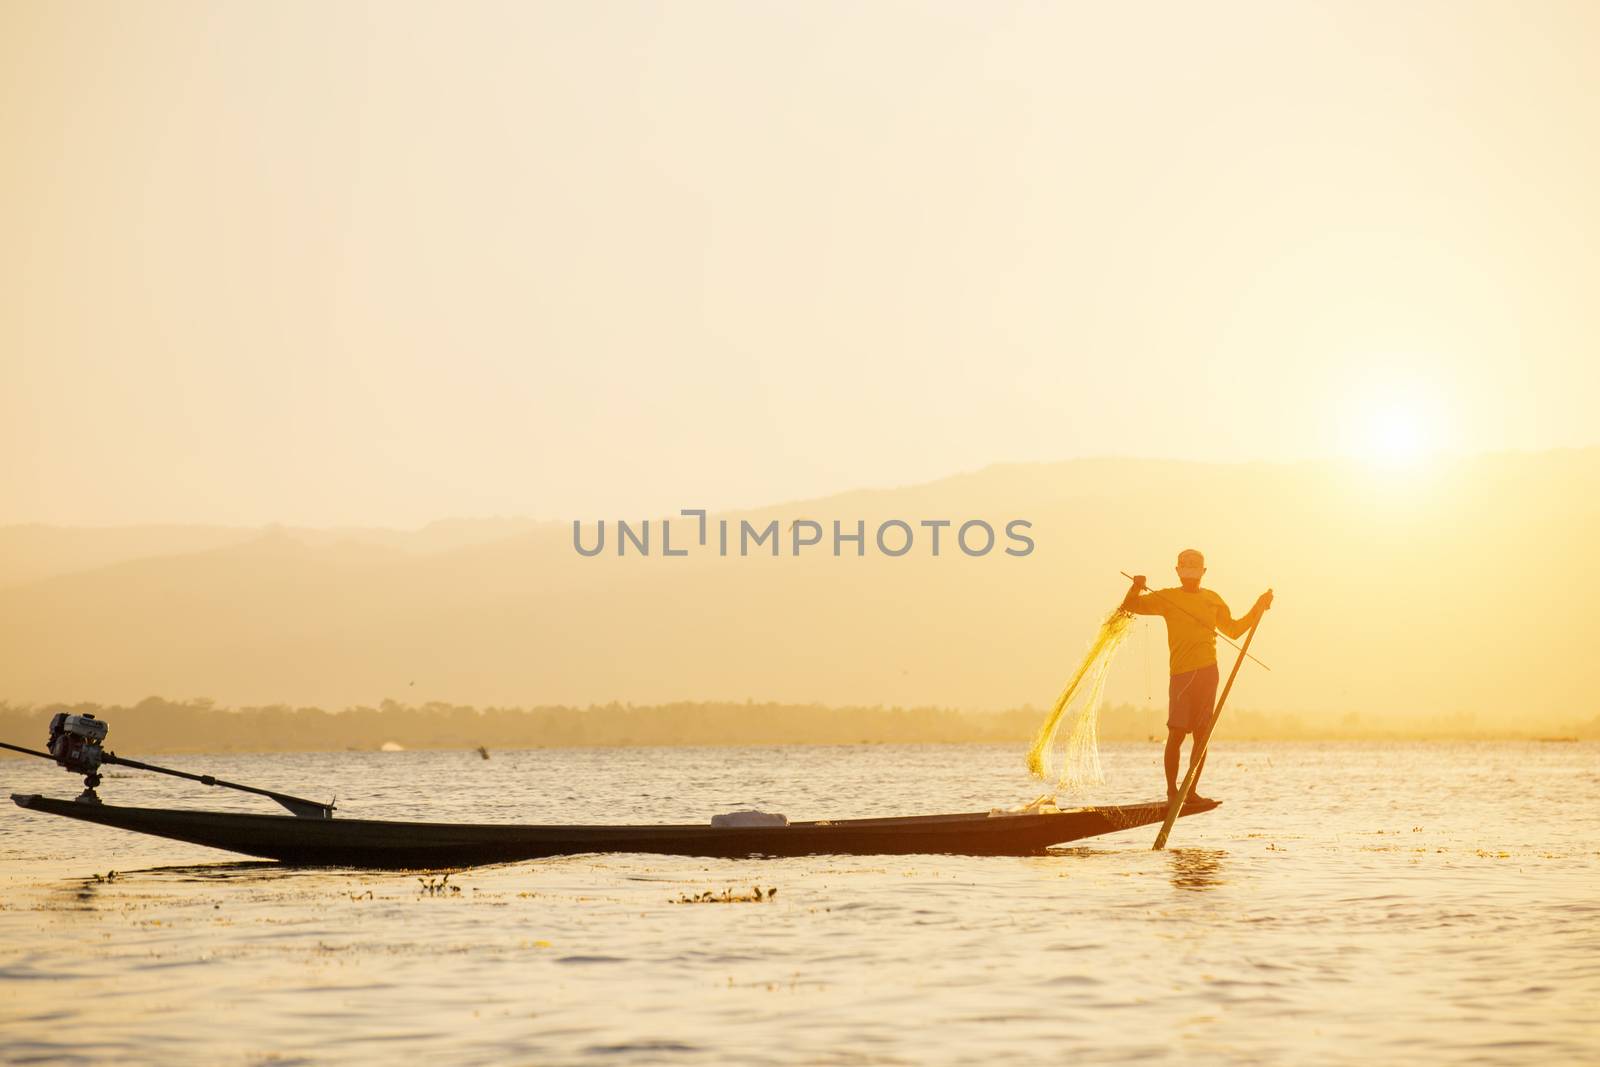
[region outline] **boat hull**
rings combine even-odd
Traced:
[[[708,825],[534,825],[407,822],[127,807],[14,793],[11,799],[24,809],[297,865],[369,868],[443,868],[593,853],[635,853],[728,858],[778,857],[833,854],[876,855],[909,854],[1032,855],[1053,845],[1162,822],[1165,804],[1124,805],[1035,814],[993,815],[981,813],[791,823],[787,826],[715,827]],[[1217,801],[1189,802],[1183,816],[1211,810]]]

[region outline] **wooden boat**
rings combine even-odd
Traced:
[[[299,865],[371,868],[445,868],[589,853],[634,853],[733,858],[843,854],[866,855],[907,854],[1033,855],[1057,844],[1161,822],[1167,812],[1165,803],[1096,807],[1045,813],[1003,814],[972,813],[789,823],[785,826],[637,825],[537,825],[406,822],[115,806],[94,801],[54,799],[35,794],[12,794],[13,801],[24,809]],[[1210,811],[1218,802],[1206,800],[1187,803],[1183,815]]]

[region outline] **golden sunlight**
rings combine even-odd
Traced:
[[[1344,434],[1344,451],[1372,463],[1388,467],[1416,467],[1444,446],[1444,420],[1439,392],[1426,382],[1390,380],[1375,387],[1369,384],[1360,394],[1347,402]]]

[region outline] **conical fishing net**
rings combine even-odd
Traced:
[[[1057,790],[1078,791],[1104,780],[1098,752],[1097,722],[1107,675],[1115,653],[1130,632],[1134,619],[1132,614],[1117,609],[1106,617],[1078,667],[1058,698],[1028,752],[1027,765],[1030,773],[1043,780],[1055,779]]]

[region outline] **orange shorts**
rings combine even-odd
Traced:
[[[1169,729],[1187,733],[1198,733],[1206,728],[1213,714],[1219,677],[1218,665],[1213,663],[1199,669],[1171,676],[1169,684],[1169,710],[1167,725]]]

